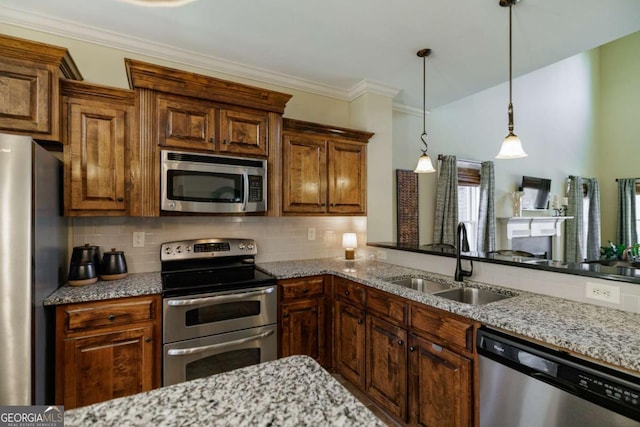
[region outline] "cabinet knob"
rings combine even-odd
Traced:
[[[362,319],[358,319],[357,322],[359,324],[363,324],[363,320]]]
[[[210,144],[211,143],[215,143],[215,139],[212,137],[210,138],[209,139]]]
[[[117,200],[119,202],[123,202],[124,198],[122,197],[118,197]]]
[[[306,288],[305,288],[300,292],[304,293],[308,293],[308,289]]]
[[[225,138],[223,141],[223,145],[224,143],[225,145],[229,143],[228,142]]]
[[[331,203],[330,205],[331,207],[335,207],[335,203]]]
[[[346,297],[347,296],[351,295],[350,294],[350,293],[347,289],[345,292]]]
[[[415,347],[414,346],[410,346],[409,349],[410,353],[411,352],[415,351]]]
[[[108,320],[113,321],[116,319],[116,316],[112,314],[111,313],[108,317]]]
[[[148,343],[152,341],[151,337],[145,337],[144,341]]]
[[[283,317],[286,318],[290,317],[289,316],[289,313],[283,313]]]
[[[398,345],[402,346],[404,344],[403,340],[399,340],[397,341]]]

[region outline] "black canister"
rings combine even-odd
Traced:
[[[91,284],[96,283],[98,279],[97,266],[92,262],[72,262],[70,266],[68,278],[68,283],[73,286],[79,286]]]
[[[117,251],[113,247],[110,252],[104,252],[100,268],[100,278],[103,280],[112,280],[121,279],[127,277],[127,266],[125,257],[123,251]]]
[[[83,246],[78,246],[73,248],[71,259],[71,264],[77,264],[86,263],[90,262],[94,264],[96,268],[99,268],[100,262],[101,262],[100,247],[87,244]]]

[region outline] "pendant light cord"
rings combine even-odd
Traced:
[[[427,154],[428,147],[427,142],[428,135],[426,131],[426,59],[427,53],[422,56],[423,60],[423,132],[421,135],[421,139],[425,147],[422,151],[424,156]]]
[[[512,99],[512,14],[513,0],[509,5],[509,95],[508,118],[508,128],[510,133],[512,133],[514,128],[513,110]]]

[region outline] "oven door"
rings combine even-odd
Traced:
[[[277,313],[277,296],[276,285],[263,287],[169,298],[163,299],[163,344],[243,329],[276,323]]]
[[[201,378],[239,368],[277,359],[277,328],[275,324],[261,327],[226,333],[164,345],[163,386],[167,386],[185,381]]]

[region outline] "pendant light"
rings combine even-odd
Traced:
[[[521,0],[499,0],[499,5],[503,7],[509,7],[509,95],[508,118],[508,126],[509,132],[503,142],[500,150],[496,158],[499,159],[512,159],[526,157],[527,153],[523,150],[521,142],[517,135],[515,135],[513,131],[514,127],[512,99],[512,6],[519,2]]]
[[[427,144],[427,140],[428,136],[426,132],[426,59],[431,53],[431,49],[422,49],[417,52],[417,56],[423,58],[423,131],[420,138],[425,148],[421,150],[422,154],[414,171],[416,173],[430,173],[435,172],[432,162],[427,152],[428,147]]]

